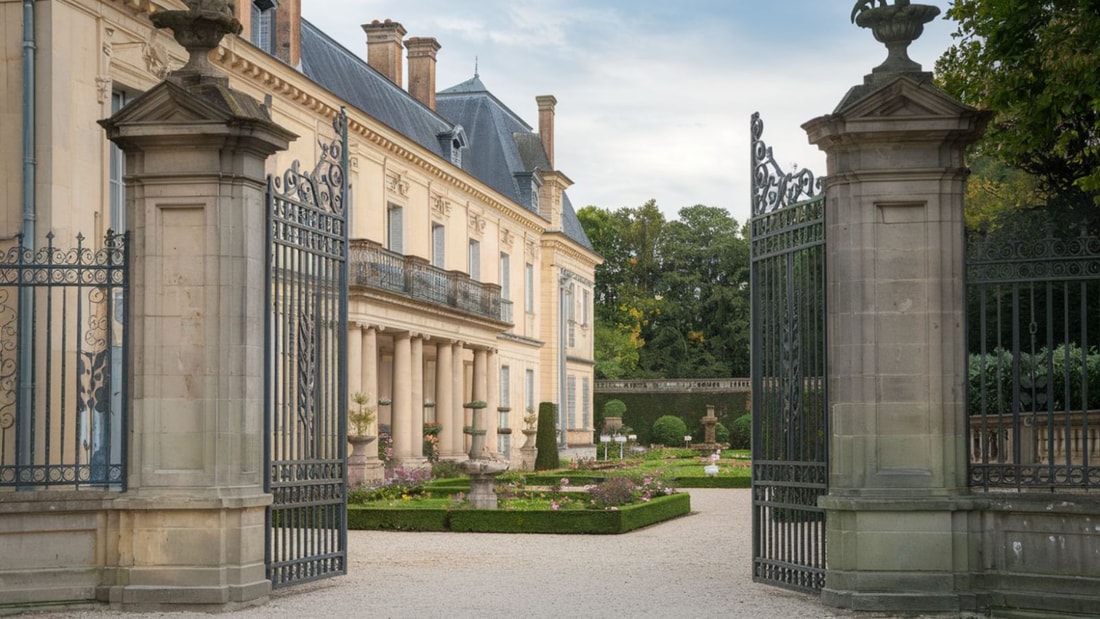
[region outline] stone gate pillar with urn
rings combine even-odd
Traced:
[[[831,605],[866,610],[949,611],[967,607],[965,575],[970,571],[965,497],[968,493],[965,440],[964,223],[965,148],[981,136],[988,116],[954,100],[931,84],[931,76],[905,55],[905,45],[891,44],[878,27],[904,12],[917,23],[911,41],[939,10],[907,4],[866,11],[857,19],[890,48],[890,59],[849,92],[834,112],[803,124],[811,142],[827,153],[826,216],[828,375],[831,431],[829,493],[820,503],[826,510],[827,571],[822,600]]]
[[[263,489],[265,219],[266,159],[297,137],[271,121],[268,111],[254,99],[232,89],[205,58],[225,33],[241,30],[223,3],[212,2],[183,11],[163,11],[152,16],[155,26],[172,28],[178,41],[192,53],[190,62],[101,124],[127,157],[127,220],[131,223],[133,274],[129,312],[133,350],[127,362],[131,391],[132,438],[128,491],[114,501],[106,570],[96,597],[124,609],[224,609],[265,600],[272,586],[265,573],[265,511],[272,498]]]

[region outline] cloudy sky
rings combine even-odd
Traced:
[[[833,110],[847,90],[886,58],[885,48],[867,31],[850,23],[851,0],[302,0],[303,16],[364,59],[367,51],[361,24],[388,18],[401,23],[411,36],[435,37],[440,44],[436,86],[441,90],[473,77],[475,68],[490,92],[537,128],[536,95],[551,94],[557,98],[556,166],[575,182],[568,192],[575,207],[594,205],[610,209],[639,206],[653,198],[668,218],[675,218],[682,207],[701,204],[726,208],[742,223],[749,215],[749,118],[757,110],[765,121],[764,138],[783,167],[798,165],[824,174],[824,156],[808,143],[800,124]],[[953,24],[939,16],[910,49],[910,56],[929,70],[952,41]],[[923,0],[947,10],[947,0]]]

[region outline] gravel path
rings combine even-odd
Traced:
[[[759,618],[888,617],[878,613],[856,613],[823,607],[816,598],[751,582],[750,494],[748,490],[691,489],[692,514],[626,534],[603,536],[421,533],[349,531],[349,575],[275,592],[267,605],[220,615],[232,619],[275,617],[498,618],[661,617],[746,617]],[[134,617],[133,613],[94,610],[66,614],[44,613],[33,617],[84,617],[90,619]],[[143,616],[209,617],[198,613],[151,613]]]

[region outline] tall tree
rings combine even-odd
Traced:
[[[956,43],[938,61],[935,69],[943,89],[965,103],[997,113],[979,152],[1035,176],[1064,220],[1097,220],[1095,205],[1100,205],[1100,82],[1097,78],[1100,59],[1100,3],[1095,0],[956,0],[946,14],[957,22]]]

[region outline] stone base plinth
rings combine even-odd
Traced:
[[[265,602],[272,588],[265,571],[265,512],[271,495],[261,494],[247,497],[193,499],[174,495],[119,499],[108,527],[108,562],[95,598],[117,608],[129,611],[184,610],[221,611]]]
[[[857,610],[903,612],[948,612],[972,608],[972,597],[959,594],[958,575],[968,573],[969,559],[966,502],[948,499],[878,498],[838,498],[830,495],[821,501],[827,512],[828,569],[821,601],[828,605]]]

